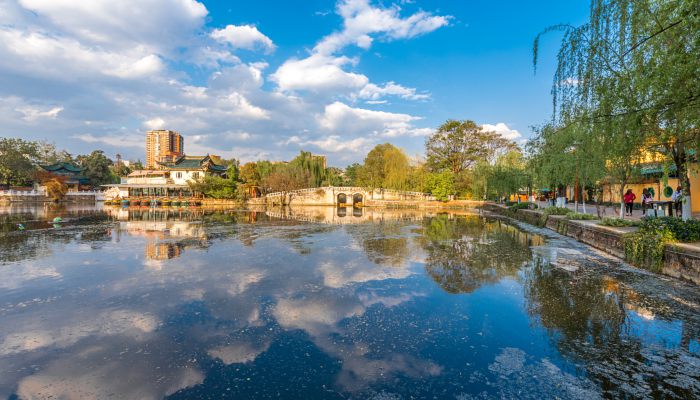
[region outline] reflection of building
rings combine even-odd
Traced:
[[[146,245],[146,258],[153,260],[166,260],[178,257],[182,254],[183,245],[177,243],[163,242],[148,242]]]
[[[155,168],[159,162],[169,161],[184,154],[184,138],[177,132],[169,130],[152,130],[146,132],[146,168]]]

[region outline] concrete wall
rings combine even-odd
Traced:
[[[200,170],[171,170],[170,173],[170,177],[175,185],[187,185],[188,181],[195,181],[200,178],[204,177],[204,172]]]
[[[627,227],[608,227],[600,225],[593,221],[566,220],[563,216],[549,216],[545,226],[559,233],[573,238],[581,242],[619,258],[625,259],[623,238],[626,233],[634,232],[637,228]],[[700,285],[700,248],[699,244],[677,243],[666,245],[662,273],[671,276],[695,283]],[[507,215],[516,219],[530,224],[539,226],[541,212],[537,210],[519,210],[514,214],[510,213],[504,206],[493,204],[486,204],[483,209],[502,215]]]

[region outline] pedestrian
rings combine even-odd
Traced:
[[[672,195],[672,201],[674,202],[674,206],[676,213],[676,217],[680,217],[682,213],[682,203],[683,199],[682,190],[681,186],[677,186],[676,190]]]
[[[633,210],[634,200],[636,199],[636,195],[633,193],[632,189],[628,189],[626,193],[623,198],[625,205],[626,215],[631,216],[632,216]]]
[[[653,200],[653,196],[652,196],[650,191],[646,188],[644,190],[643,188],[642,199],[642,211],[643,215],[647,215],[646,214],[647,209],[651,208],[651,203]]]

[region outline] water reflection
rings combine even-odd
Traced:
[[[593,398],[610,397],[691,398],[700,395],[698,296],[696,288],[623,269],[614,262],[560,237],[545,238],[499,221],[470,214],[361,209],[361,218],[330,208],[293,210],[113,209],[68,217],[64,227],[12,232],[0,239],[39,243],[31,250],[15,250],[3,243],[0,268],[0,397],[41,398],[412,398]]]
[[[591,274],[581,270],[572,272],[537,261],[532,268],[526,269],[524,274],[525,292],[529,312],[548,330],[552,341],[560,352],[578,366],[610,396],[622,394],[635,398],[692,398],[700,393],[700,361],[698,349],[691,344],[700,338],[700,332],[695,310],[689,314],[681,309],[671,310],[671,304],[663,302],[660,298],[635,291],[624,283],[604,274]]]
[[[474,215],[462,217],[441,215],[425,220],[422,239],[427,255],[425,268],[429,275],[448,293],[469,293],[486,283],[493,283],[507,277],[515,277],[520,269],[531,260],[530,246],[541,246],[544,242],[540,235],[529,234],[498,220],[486,220]]]

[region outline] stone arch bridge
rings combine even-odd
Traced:
[[[266,194],[264,198],[267,205],[303,205],[346,206],[369,206],[403,202],[412,202],[431,201],[435,200],[434,196],[425,193],[417,192],[401,191],[386,189],[371,189],[359,187],[339,187],[329,186]]]

